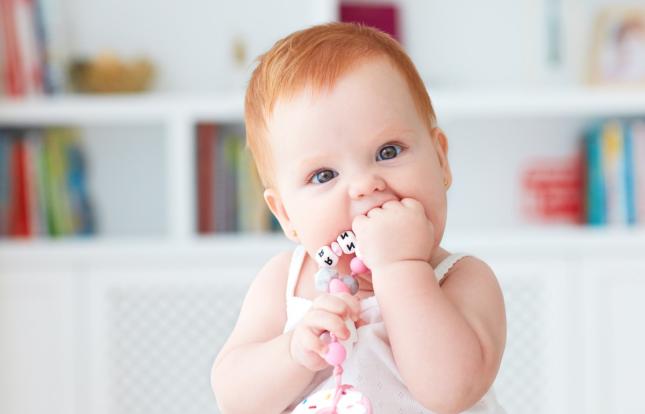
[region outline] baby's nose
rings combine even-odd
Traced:
[[[385,181],[379,175],[369,172],[364,172],[366,173],[356,174],[353,178],[349,187],[349,196],[353,199],[360,199],[367,197],[376,192],[385,191]]]

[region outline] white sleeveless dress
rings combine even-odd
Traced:
[[[344,371],[342,379],[344,384],[350,384],[369,398],[375,414],[433,414],[412,398],[401,377],[394,360],[378,303],[375,296],[361,300],[361,319],[367,323],[357,329],[355,337],[343,343],[348,351],[343,367]],[[286,293],[287,315],[284,332],[292,330],[313,304],[310,300],[293,295],[306,252],[303,246],[299,245],[295,249],[290,263]],[[323,389],[335,389],[336,384],[331,367],[317,372],[312,381],[302,394],[290,405],[285,413],[289,413],[307,396]],[[480,401],[464,413],[471,414],[506,414],[497,401],[492,387]],[[441,281],[456,262],[468,255],[462,254],[453,254],[444,259],[435,269],[437,280]]]

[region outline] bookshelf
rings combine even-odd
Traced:
[[[200,95],[180,94],[162,94],[99,96],[71,95],[14,100],[0,99],[0,127],[10,127],[64,125],[81,127],[88,145],[90,164],[94,166],[95,184],[91,189],[107,223],[121,223],[109,225],[105,233],[97,236],[110,238],[129,237],[158,238],[172,242],[186,242],[201,236],[196,236],[195,127],[200,123],[241,126],[243,122],[243,92],[236,93]],[[507,141],[515,141],[515,145],[533,145],[544,139],[540,128],[545,124],[553,125],[558,142],[569,148],[575,146],[581,130],[590,120],[617,117],[632,117],[645,114],[645,95],[637,91],[599,88],[528,89],[522,90],[447,90],[429,88],[441,127],[446,128],[451,146],[466,152],[468,146],[477,146],[490,139],[500,123],[516,125],[509,131],[524,128],[522,136],[512,137],[512,132],[505,132]],[[151,160],[148,170],[139,172],[139,184],[151,191],[124,191],[124,186],[109,185],[109,178],[114,171],[133,169],[137,164],[135,155],[123,158],[123,154],[132,153]],[[129,213],[116,202],[139,196],[138,202],[157,212],[150,215]],[[453,168],[457,178],[472,175],[467,166],[457,165]],[[522,228],[518,221],[505,223],[497,222],[505,227]],[[459,228],[472,223],[458,218]],[[505,207],[501,204],[489,206],[491,211]],[[457,215],[467,215],[457,204]],[[508,148],[505,154],[511,158],[513,149]],[[457,188],[456,201],[458,205],[461,197]],[[456,165],[461,154],[455,154]]]

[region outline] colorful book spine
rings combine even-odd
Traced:
[[[208,124],[204,123],[197,126],[197,143],[196,148],[197,152],[196,156],[197,164],[197,190],[198,188],[197,212],[198,218],[197,222],[198,232],[201,234],[207,234],[215,231],[215,199],[213,194],[215,190],[214,181],[214,172],[216,156],[216,151],[217,130],[215,124]]]
[[[11,199],[9,211],[9,235],[13,237],[27,237],[31,235],[31,224],[29,218],[29,208],[30,204],[27,178],[27,152],[25,143],[23,139],[17,139],[12,146],[11,159]]]
[[[631,127],[633,162],[634,188],[634,197],[636,221],[640,224],[645,224],[645,121],[639,120],[632,122]]]
[[[617,121],[611,121],[604,126],[602,140],[603,161],[602,168],[604,173],[606,202],[606,216],[608,224],[618,225],[626,223],[626,201],[624,185],[624,161],[623,136],[622,125]]]
[[[20,96],[24,94],[26,89],[24,75],[22,68],[22,59],[18,31],[16,21],[16,5],[13,0],[0,0],[0,27],[3,31],[4,49],[4,62],[3,75],[6,93],[11,96]]]
[[[14,97],[33,95],[51,94],[63,91],[65,82],[65,58],[62,51],[63,35],[65,28],[59,0],[0,0],[0,65],[2,75],[0,91]]]
[[[587,194],[586,201],[587,222],[591,225],[602,225],[606,223],[605,206],[605,189],[603,167],[602,134],[603,129],[600,124],[591,128],[585,139],[585,143],[587,163],[587,179],[585,180],[587,184],[586,193]]]
[[[74,130],[63,128],[55,128],[43,130],[0,130],[0,237],[33,237],[95,234],[96,228],[87,182],[87,171],[84,151]]]
[[[25,88],[23,95],[35,95],[42,94],[42,75],[38,53],[38,47],[36,37],[37,33],[34,24],[34,9],[32,0],[14,0],[14,7],[18,39],[18,43],[21,53],[21,62],[20,71],[22,69]]]
[[[636,211],[635,188],[634,162],[633,143],[633,131],[630,123],[623,124],[623,146],[624,150],[623,154],[624,164],[624,168],[623,185],[625,197],[625,208],[626,222],[628,225],[632,225],[636,224]]]
[[[8,131],[0,130],[0,237],[7,236],[9,232],[9,210],[11,190],[11,181],[10,177],[11,169],[11,137]]]

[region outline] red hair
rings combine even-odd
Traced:
[[[245,95],[245,119],[247,144],[255,161],[259,175],[265,188],[273,187],[271,151],[266,138],[267,124],[276,103],[279,99],[292,97],[309,85],[315,91],[332,89],[338,79],[350,70],[367,59],[384,56],[398,69],[408,84],[413,100],[421,118],[425,121],[429,130],[435,126],[436,119],[427,90],[413,63],[398,42],[388,35],[376,29],[351,23],[328,23],[295,32],[275,43],[271,49],[258,58],[258,65],[253,72]]]

